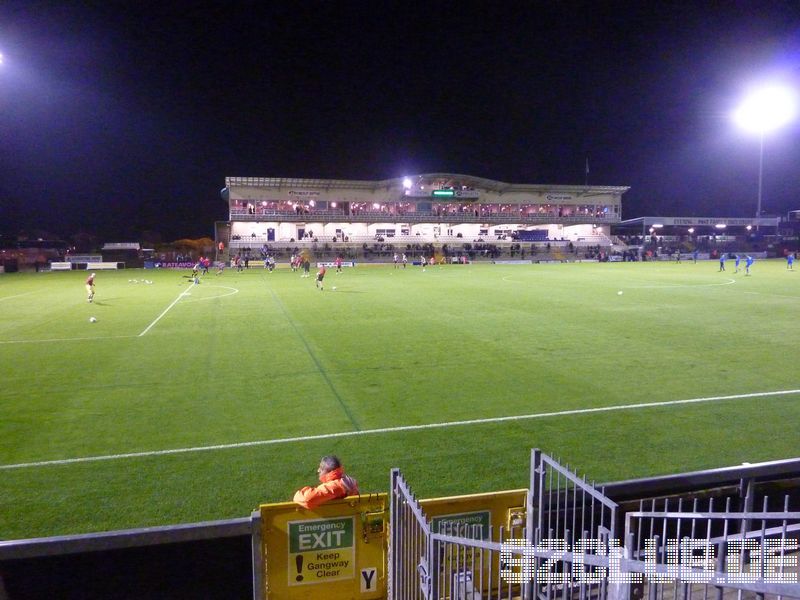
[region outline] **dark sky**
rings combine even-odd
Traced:
[[[213,234],[213,222],[228,217],[219,193],[226,175],[380,179],[427,172],[457,172],[515,183],[583,184],[586,153],[590,156],[590,184],[632,186],[623,199],[623,217],[658,215],[751,216],[755,211],[758,175],[758,138],[735,128],[729,115],[750,85],[775,78],[800,89],[800,2],[601,2],[313,2],[66,2],[7,1],[0,4],[0,135],[0,232],[39,231],[67,237],[84,228],[106,241],[138,241],[143,230],[159,230],[165,240]],[[777,214],[800,207],[800,122],[766,137],[763,212]]]

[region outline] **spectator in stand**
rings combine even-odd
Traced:
[[[293,501],[306,509],[313,509],[332,500],[344,498],[350,495],[359,494],[357,480],[345,474],[344,469],[339,459],[334,455],[322,457],[317,472],[319,477],[320,485],[315,487],[305,486],[298,490],[294,495]]]

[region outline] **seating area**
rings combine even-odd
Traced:
[[[266,253],[280,262],[288,260],[291,255],[305,251],[310,253],[315,260],[331,260],[338,256],[359,262],[391,262],[395,253],[400,254],[405,253],[410,260],[421,255],[443,256],[447,259],[454,256],[465,256],[471,261],[512,260],[554,260],[563,261],[595,259],[602,259],[615,254],[621,254],[625,250],[613,246],[611,239],[603,235],[584,236],[575,240],[554,240],[531,242],[524,242],[505,236],[484,236],[473,239],[449,235],[445,236],[430,236],[403,235],[383,238],[380,242],[373,236],[352,236],[348,242],[316,239],[266,241],[263,237],[248,237],[231,241],[225,254],[221,259],[228,260],[236,254],[248,255],[254,260],[260,259]]]

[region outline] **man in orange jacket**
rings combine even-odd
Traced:
[[[359,493],[356,480],[344,473],[344,469],[337,457],[333,455],[322,457],[318,470],[320,485],[315,487],[305,486],[295,493],[293,501],[307,509],[312,509],[331,500],[343,498],[349,495],[354,495]]]

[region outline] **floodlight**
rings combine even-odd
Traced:
[[[746,98],[734,114],[734,118],[737,124],[744,129],[752,132],[761,133],[769,132],[779,128],[792,120],[796,113],[796,98],[794,92],[786,87],[771,86],[756,91]]]
[[[653,228],[658,229],[663,228],[664,225],[660,223],[657,223],[652,225]]]
[[[789,88],[773,85],[757,90],[747,97],[733,115],[736,122],[741,128],[759,134],[760,140],[758,186],[756,217],[761,216],[764,145],[765,133],[775,130],[788,123],[794,118],[797,108],[797,101],[795,92]]]
[[[689,228],[688,231],[689,234],[693,234],[695,230],[693,229],[695,228]]]
[[[412,182],[410,178],[406,177],[403,180],[403,187],[406,189],[410,189],[412,186]]]
[[[719,223],[715,225],[715,228],[720,229],[724,229],[726,228],[726,224],[722,223]]]

